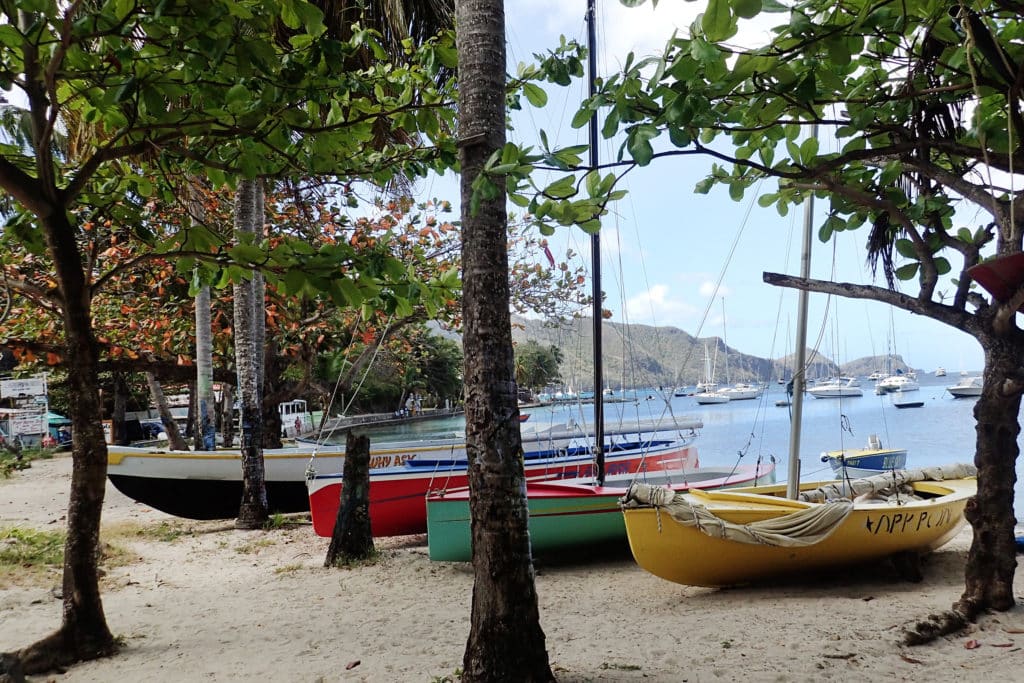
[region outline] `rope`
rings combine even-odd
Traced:
[[[678,523],[687,527],[695,527],[703,533],[711,537],[745,543],[783,547],[802,547],[816,544],[824,540],[837,530],[853,509],[852,501],[844,499],[811,506],[788,514],[743,525],[727,521],[717,516],[704,506],[690,501],[686,495],[666,488],[654,487],[640,483],[632,483],[620,502],[625,507],[654,506],[657,510],[666,512]]]

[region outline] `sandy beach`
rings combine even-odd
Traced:
[[[109,567],[103,581],[107,622],[125,645],[117,657],[76,665],[63,674],[30,678],[34,681],[403,681],[433,683],[457,679],[468,631],[472,573],[469,565],[429,562],[425,536],[377,540],[383,558],[378,564],[350,569],[322,568],[327,543],[303,523],[266,531],[238,531],[228,522],[193,522],[175,519],[129,500],[108,486],[103,522],[105,539],[128,551],[122,563]],[[724,590],[686,587],[663,581],[639,569],[627,554],[608,559],[537,565],[537,587],[550,661],[559,681],[800,681],[828,679],[859,681],[944,681],[1019,680],[1024,663],[1024,610],[986,616],[970,632],[913,649],[900,644],[903,626],[950,606],[961,593],[963,565],[970,540],[969,528],[927,561],[922,584],[900,583],[888,566],[871,573],[862,569],[791,582]],[[0,482],[0,527],[63,528],[71,458],[34,462],[32,468]],[[51,632],[60,622],[59,573],[33,585],[0,586],[0,651],[18,649]],[[1017,573],[1017,600],[1024,600],[1024,582]]]

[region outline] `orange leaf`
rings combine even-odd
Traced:
[[[48,352],[46,356],[46,363],[51,366],[60,364],[62,358],[57,354],[50,352]]]
[[[964,645],[965,649],[975,649],[980,648],[981,644],[978,640],[974,639],[969,639],[971,640],[966,641]]]

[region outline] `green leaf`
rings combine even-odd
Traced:
[[[733,21],[728,0],[710,0],[701,18],[701,26],[708,39],[713,42],[721,41],[731,37],[730,31]]]
[[[749,19],[754,17],[761,12],[762,6],[761,0],[729,0],[735,14],[740,18]]]
[[[903,238],[896,240],[895,247],[898,253],[905,258],[916,259],[917,256],[914,250],[914,244],[908,239]]]
[[[951,271],[951,264],[946,258],[942,257],[935,257],[935,266],[937,271],[939,275],[945,275]]]
[[[913,279],[916,275],[919,268],[919,264],[915,262],[915,263],[908,264],[901,267],[896,270],[896,277],[902,281],[907,281]]]
[[[534,83],[525,83],[523,87],[523,92],[530,104],[535,107],[540,108],[546,105],[548,98],[546,91]]]
[[[645,166],[649,164],[653,157],[653,148],[649,141],[658,136],[658,130],[653,124],[643,124],[630,129],[627,141],[627,147],[632,158],[641,166]]]

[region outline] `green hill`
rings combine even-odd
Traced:
[[[730,382],[773,382],[780,377],[790,378],[793,354],[774,360],[748,355],[732,347],[726,348],[720,336],[697,338],[675,327],[624,324],[606,321],[602,324],[603,368],[604,387],[616,388],[693,385],[704,377],[704,350],[706,346],[714,364],[716,382],[726,383],[726,362]],[[576,391],[593,391],[592,318],[580,318],[557,324],[513,315],[513,340],[517,343],[533,340],[544,346],[553,345],[560,348],[563,354],[562,379]],[[837,374],[865,376],[875,370],[887,368],[885,356],[861,358],[839,367],[830,359],[818,353],[809,370],[810,378],[831,376]],[[898,356],[892,368],[909,369]],[[806,358],[813,357],[809,349]]]

